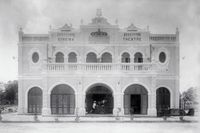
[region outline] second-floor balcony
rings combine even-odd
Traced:
[[[148,60],[144,59],[142,53],[138,52],[134,53],[134,58],[130,58],[130,54],[125,52],[121,56],[121,61],[118,63],[114,62],[112,54],[111,54],[107,52],[103,53],[98,59],[96,54],[91,52],[87,54],[86,59],[85,57],[85,62],[78,63],[77,54],[72,52],[73,53],[68,54],[68,59],[65,59],[63,53],[58,52],[55,59],[52,59],[56,62],[52,63],[47,63],[46,65],[46,69],[48,73],[60,73],[58,72],[67,73],[94,73],[121,73],[149,73],[154,71],[156,66],[157,65],[152,63]]]
[[[55,72],[69,73],[72,72],[89,73],[91,72],[94,73],[100,73],[107,72],[105,73],[112,72],[119,72],[138,73],[142,72],[146,73],[147,72],[151,72],[155,70],[155,64],[149,63],[48,63],[47,66],[47,71],[48,73]]]

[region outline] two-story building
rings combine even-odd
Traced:
[[[135,114],[148,115],[155,116],[158,111],[165,108],[179,108],[179,32],[177,28],[175,34],[154,34],[150,32],[148,27],[144,29],[138,28],[134,24],[130,24],[127,28],[123,29],[119,27],[117,22],[114,24],[110,24],[105,17],[102,16],[101,10],[97,10],[97,13],[90,24],[81,24],[79,29],[72,28],[72,25],[65,25],[56,29],[50,28],[48,33],[44,34],[25,34],[20,28],[19,33],[18,53],[19,63],[18,69],[19,77],[19,99],[18,114],[38,113],[44,115],[75,115],[77,112],[79,115],[104,114],[116,115],[117,113],[121,115],[128,115],[131,111]]]

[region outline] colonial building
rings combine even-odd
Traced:
[[[177,28],[175,34],[155,34],[150,32],[148,27],[144,29],[139,28],[132,24],[123,29],[119,27],[117,22],[114,24],[110,24],[105,17],[102,16],[101,10],[97,10],[96,15],[89,24],[85,24],[81,21],[80,28],[76,29],[66,24],[59,28],[55,29],[50,27],[49,32],[45,34],[25,34],[20,28],[19,33],[18,53],[19,61],[19,95],[18,114],[38,113],[44,115],[73,115],[77,114],[81,115],[100,114],[104,115],[107,114],[114,115],[118,114],[123,115],[127,115],[131,113],[145,115],[155,116],[158,111],[164,108],[179,108],[179,32]]]

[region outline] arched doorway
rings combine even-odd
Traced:
[[[74,114],[75,106],[75,94],[73,89],[69,86],[64,84],[60,84],[60,85],[55,86],[51,92],[51,113],[54,114]]]
[[[157,89],[156,92],[156,103],[157,113],[158,117],[160,115],[162,115],[163,111],[170,108],[170,93],[168,89],[164,87],[161,87]]]
[[[28,93],[28,113],[40,114],[41,113],[42,105],[42,90],[38,87],[34,87],[30,89]]]
[[[88,89],[87,93],[86,91],[86,97],[85,102],[86,108],[85,106],[87,114],[112,114],[113,110],[113,98],[112,91],[107,86],[101,85],[96,85]]]
[[[133,84],[135,85],[130,85],[129,88],[128,86],[124,92],[124,113],[127,114],[133,113],[136,114],[147,114],[148,104],[148,93],[144,86],[137,84]]]

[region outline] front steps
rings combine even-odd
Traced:
[[[75,123],[80,122],[114,122],[112,123],[119,122],[180,122],[179,117],[170,117],[165,120],[161,117],[150,116],[144,115],[134,115],[131,119],[131,116],[129,115],[121,116],[117,117],[112,115],[94,115],[78,116],[80,117],[74,116],[57,116],[48,116],[36,115],[38,116],[32,115],[18,115],[15,113],[11,113],[7,114],[2,114],[2,120],[0,120],[0,122],[14,122],[12,123],[19,122],[36,122],[41,123],[50,122],[54,123],[65,122],[71,122]],[[189,122],[196,121],[195,118],[197,117],[190,117],[186,116],[188,117],[184,117],[184,122]]]

